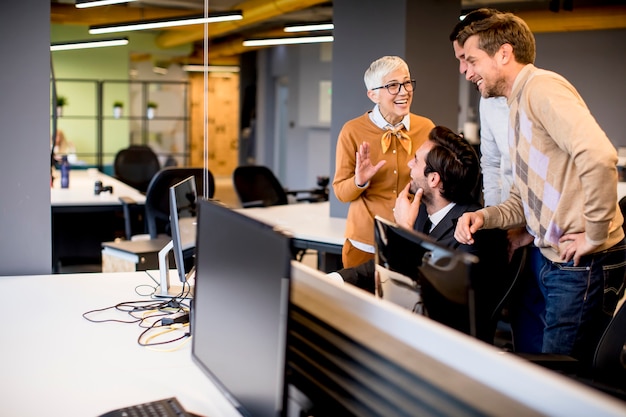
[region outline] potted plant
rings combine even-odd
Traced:
[[[68,104],[67,98],[63,96],[57,96],[56,101],[57,112],[57,116],[62,116],[63,111],[63,107]]]
[[[158,104],[156,102],[150,101],[147,104],[147,115],[148,119],[152,119],[154,117],[156,108],[158,107]]]
[[[122,116],[123,106],[123,102],[121,101],[114,101],[113,106],[113,114],[116,119],[121,117]]]

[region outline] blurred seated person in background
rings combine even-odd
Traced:
[[[76,150],[74,144],[66,139],[64,132],[58,128],[54,142],[53,149],[54,156],[57,161],[60,161],[62,156],[67,154],[69,163],[76,163]]]
[[[418,148],[413,159],[408,162],[411,180],[401,192],[395,202],[394,215],[395,222],[401,226],[425,233],[443,245],[470,253],[478,257],[480,261],[472,273],[472,284],[475,291],[477,322],[477,338],[493,344],[496,322],[491,318],[495,308],[508,288],[508,280],[506,276],[507,258],[506,232],[496,229],[475,235],[474,245],[462,245],[454,239],[456,221],[464,213],[482,207],[472,198],[472,191],[479,180],[479,164],[477,155],[469,143],[446,127],[437,126],[431,130],[428,140]],[[375,261],[372,260],[352,268],[345,268],[332,275],[340,274],[343,280],[374,294],[375,284]],[[440,302],[450,304],[444,309],[446,317],[438,317],[434,319],[458,330],[469,333],[466,308],[443,299]]]

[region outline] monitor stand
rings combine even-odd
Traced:
[[[170,240],[168,244],[160,250],[158,254],[159,276],[159,285],[153,295],[156,298],[184,298],[191,299],[193,292],[193,282],[195,278],[195,265],[186,275],[186,280],[189,285],[185,285],[186,292],[183,294],[183,285],[170,285],[170,274],[178,280],[179,275],[177,270],[170,271],[169,264],[169,253],[173,248],[173,242]]]

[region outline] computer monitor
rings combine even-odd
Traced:
[[[197,194],[195,178],[193,175],[170,187],[170,226],[172,238],[174,259],[175,259],[178,276],[181,283],[188,281],[193,271],[193,265],[190,272],[186,273],[186,265],[184,252],[195,246],[197,222]]]
[[[435,320],[461,331],[476,336],[476,322],[473,289],[471,283],[471,269],[480,261],[474,255],[442,245],[428,235],[405,228],[376,215],[375,220],[375,244],[376,292],[378,296],[400,305],[415,312],[426,315]]]
[[[193,250],[196,242],[197,216],[197,194],[195,176],[189,177],[173,185],[169,189],[170,220],[171,242],[162,249],[159,254],[160,287],[155,295],[161,297],[184,297],[189,298],[192,294],[191,283],[195,271],[192,260],[190,269],[186,267],[185,251]],[[169,260],[168,255],[171,250],[173,252],[176,269],[176,274],[182,285],[171,285],[170,281]]]
[[[192,359],[216,384],[243,415],[259,417],[274,417],[284,415],[286,398],[284,385],[287,318],[290,285],[291,237],[287,234],[214,201],[199,199],[198,230],[197,234],[195,291],[191,313]]]

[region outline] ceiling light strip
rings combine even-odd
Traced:
[[[106,25],[100,25],[92,26],[88,29],[90,34],[99,34],[138,30],[155,29],[169,27],[189,25],[220,22],[236,20],[241,20],[243,16],[241,11],[234,11],[222,13],[211,13],[206,17],[202,15],[197,15],[175,18],[159,19],[128,22],[118,24]]]
[[[108,5],[126,3],[136,1],[134,0],[76,0],[75,8],[83,8],[96,7]]]
[[[334,36],[314,36],[312,37],[292,37],[284,38],[262,39],[252,39],[243,41],[243,46],[249,47],[258,46],[270,46],[283,45],[302,44],[315,43],[334,42]]]
[[[206,66],[202,65],[185,65],[181,68],[187,72],[204,72],[205,70],[208,72],[240,72],[240,66],[216,65],[210,65]]]
[[[325,23],[310,24],[302,25],[287,26],[283,29],[286,32],[292,33],[297,32],[315,31],[334,30],[334,24],[327,22]]]
[[[129,44],[128,38],[118,38],[114,39],[102,39],[92,40],[76,41],[61,43],[53,43],[50,47],[50,51],[54,51],[73,50],[78,49],[97,48],[102,47],[123,46]]]

